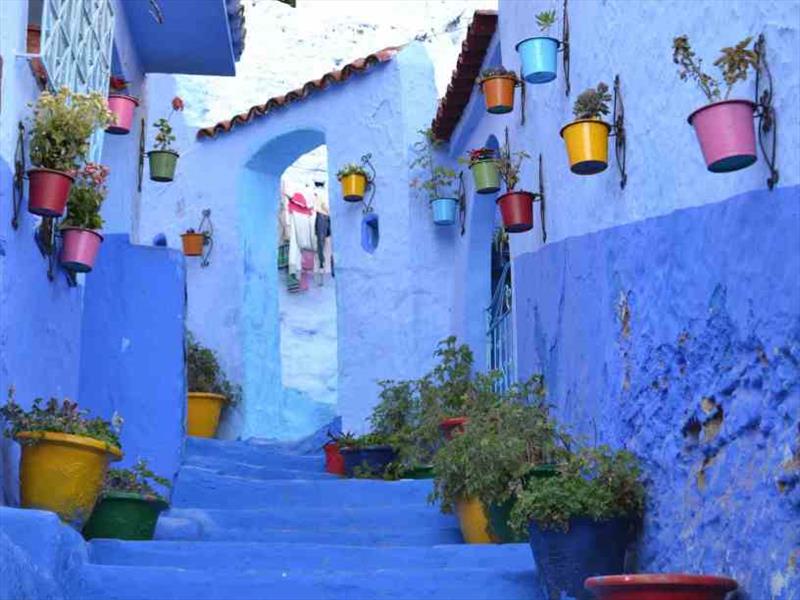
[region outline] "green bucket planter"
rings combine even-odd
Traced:
[[[490,526],[491,537],[495,543],[513,543],[528,542],[529,535],[527,530],[520,534],[515,533],[513,529],[509,526],[510,514],[514,505],[514,497],[502,503],[489,505],[487,512],[487,516]],[[558,471],[556,466],[551,464],[545,464],[534,467],[525,478],[540,479],[552,477],[558,475]]]
[[[473,177],[477,193],[484,194],[496,193],[500,188],[500,178],[496,159],[487,159],[473,163],[470,167]]]
[[[179,155],[178,153],[170,150],[153,150],[148,153],[150,172],[150,179],[154,181],[163,182],[169,182],[173,180]]]
[[[169,507],[167,503],[154,497],[130,492],[106,492],[99,499],[89,520],[83,528],[84,539],[107,538],[129,540],[152,540],[159,514]]]
[[[421,465],[410,468],[403,473],[403,478],[410,479],[430,479],[434,478],[434,471],[432,465]]]

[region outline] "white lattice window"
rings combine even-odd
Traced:
[[[84,93],[98,91],[104,94],[108,91],[114,35],[114,11],[110,0],[43,0],[41,28],[41,58],[47,72],[50,85],[55,89],[65,86],[76,92]],[[99,161],[102,149],[103,132],[99,131],[92,139],[90,160]]]

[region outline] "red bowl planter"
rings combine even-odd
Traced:
[[[29,184],[29,192],[28,211],[34,214],[47,217],[59,217],[64,214],[69,194],[74,178],[65,172],[42,168],[36,168],[28,170]]]
[[[637,575],[621,575],[594,577],[585,580],[585,588],[593,593],[598,600],[724,600],[728,593],[738,588],[737,582],[731,578],[713,576],[680,574],[641,574]]]
[[[109,110],[116,115],[116,122],[107,128],[106,132],[111,134],[122,135],[128,134],[131,128],[135,109],[139,104],[139,100],[134,97],[120,94],[113,94],[108,96],[108,102]]]
[[[465,425],[469,422],[469,417],[456,417],[452,418],[448,418],[441,421],[439,427],[447,441],[451,440],[453,436],[458,434],[463,433]]]
[[[341,453],[339,444],[336,442],[328,442],[323,448],[325,452],[325,468],[326,472],[337,475],[344,476],[345,474],[345,467],[344,458]]]
[[[505,229],[510,233],[518,233],[530,230],[533,226],[533,206],[534,196],[532,193],[523,191],[513,191],[500,196],[497,200],[501,213]]]

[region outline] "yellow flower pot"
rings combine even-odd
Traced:
[[[482,503],[476,499],[465,499],[456,502],[456,512],[464,541],[469,544],[486,544],[493,543],[489,533],[489,523]]]
[[[610,125],[598,119],[584,119],[575,121],[562,128],[560,133],[566,144],[571,170],[574,174],[585,175],[591,175],[604,171],[608,165],[608,138],[610,131]]]
[[[212,438],[216,435],[216,431],[219,423],[221,411],[227,400],[225,396],[219,394],[199,392],[188,392],[188,416],[187,431],[188,435],[196,437]]]
[[[63,433],[37,431],[17,433],[16,438],[22,445],[20,468],[21,507],[55,511],[64,521],[78,528],[89,518],[102,487],[109,462],[121,460],[123,454],[119,448],[93,438]]]
[[[365,194],[367,183],[367,178],[362,174],[355,173],[355,174],[346,175],[341,178],[342,194],[345,200],[353,202],[361,201]]]

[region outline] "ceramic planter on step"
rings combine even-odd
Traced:
[[[618,575],[593,577],[586,580],[585,588],[593,593],[598,600],[725,600],[727,594],[737,589],[738,585],[735,580],[725,577],[683,574],[638,574],[634,575]]]
[[[532,193],[524,191],[513,191],[500,196],[497,200],[501,213],[505,230],[510,233],[520,233],[530,230],[533,226],[533,208],[534,196]]]
[[[432,465],[420,465],[407,469],[403,474],[403,478],[410,479],[431,479],[435,477],[434,469]]]
[[[357,202],[362,201],[366,191],[367,183],[367,179],[365,175],[357,173],[342,176],[341,181],[342,193],[344,200],[351,202]]]
[[[63,521],[80,528],[90,516],[103,484],[109,462],[120,460],[123,455],[119,448],[93,438],[63,433],[35,431],[18,433],[15,437],[22,447],[20,466],[20,502],[22,507],[53,511],[57,513]]]
[[[444,419],[440,422],[439,427],[446,441],[452,440],[453,436],[464,432],[464,428],[469,421],[469,417],[453,417]]]
[[[455,223],[458,209],[458,200],[454,198],[439,198],[431,201],[431,206],[433,213],[434,224],[442,226],[451,225]]]
[[[108,105],[109,109],[116,117],[115,123],[109,126],[106,130],[107,133],[118,135],[124,135],[129,133],[132,125],[135,109],[139,104],[138,98],[121,94],[111,94],[108,98]]]
[[[64,214],[70,190],[75,178],[65,172],[42,168],[33,168],[28,171],[29,187],[28,211],[39,216],[52,217],[59,217]]]
[[[486,107],[488,112],[494,114],[502,114],[511,112],[513,109],[515,88],[517,84],[517,78],[512,74],[506,74],[489,77],[482,80],[480,85],[485,99]]]
[[[345,468],[344,457],[342,456],[338,442],[330,442],[325,444],[323,448],[325,453],[325,471],[331,474],[340,475],[345,475]]]
[[[569,521],[569,531],[542,529],[533,521],[529,527],[529,539],[534,558],[546,587],[549,598],[560,598],[563,591],[569,596],[583,600],[592,597],[583,589],[583,582],[589,577],[615,574],[623,571],[626,547],[631,537],[632,525],[628,519],[614,519],[598,523],[588,518],[574,518]]]
[[[724,173],[746,168],[757,161],[754,119],[755,104],[748,100],[727,100],[707,105],[695,111],[689,116],[688,121],[695,129],[708,170],[715,173]]]
[[[510,516],[515,501],[511,499],[501,504],[492,504],[487,507],[485,511],[490,525],[490,535],[493,542],[498,543],[519,543],[524,542],[528,539],[525,534],[516,534],[509,524]]]
[[[159,182],[171,182],[174,178],[179,153],[169,150],[155,150],[148,153],[151,180]]]
[[[456,513],[464,542],[470,544],[488,544],[492,543],[489,531],[489,522],[483,505],[480,500],[472,498],[470,499],[461,499],[456,502]]]
[[[571,171],[579,175],[591,175],[604,171],[608,165],[608,138],[610,131],[610,125],[598,119],[579,119],[563,127],[560,133],[566,145]]]
[[[534,84],[540,84],[549,82],[555,79],[557,74],[557,54],[561,41],[551,37],[532,37],[521,41],[516,46],[516,50],[520,54],[522,75],[525,81]]]
[[[476,190],[480,194],[489,194],[496,193],[500,188],[500,179],[497,161],[494,159],[487,159],[474,162],[470,166]]]
[[[85,273],[91,271],[104,238],[99,232],[88,229],[73,227],[62,227],[61,232],[63,243],[60,258],[61,265],[68,270]]]
[[[131,492],[105,492],[100,498],[90,518],[83,529],[84,539],[103,538],[130,540],[151,540],[154,534],[159,514],[168,508],[168,503],[155,497]]]
[[[360,448],[347,447],[341,448],[341,453],[344,459],[345,475],[352,478],[356,473],[356,468],[375,476],[379,477],[383,475],[387,467],[395,458],[396,454],[393,448],[387,445],[382,445],[378,446],[371,446]]]
[[[216,434],[222,409],[227,402],[227,398],[220,394],[200,392],[188,392],[188,399],[187,424],[187,435],[196,437],[213,438]]]
[[[201,256],[203,253],[203,249],[205,237],[203,233],[191,232],[187,232],[181,235],[183,250],[185,256]]]

